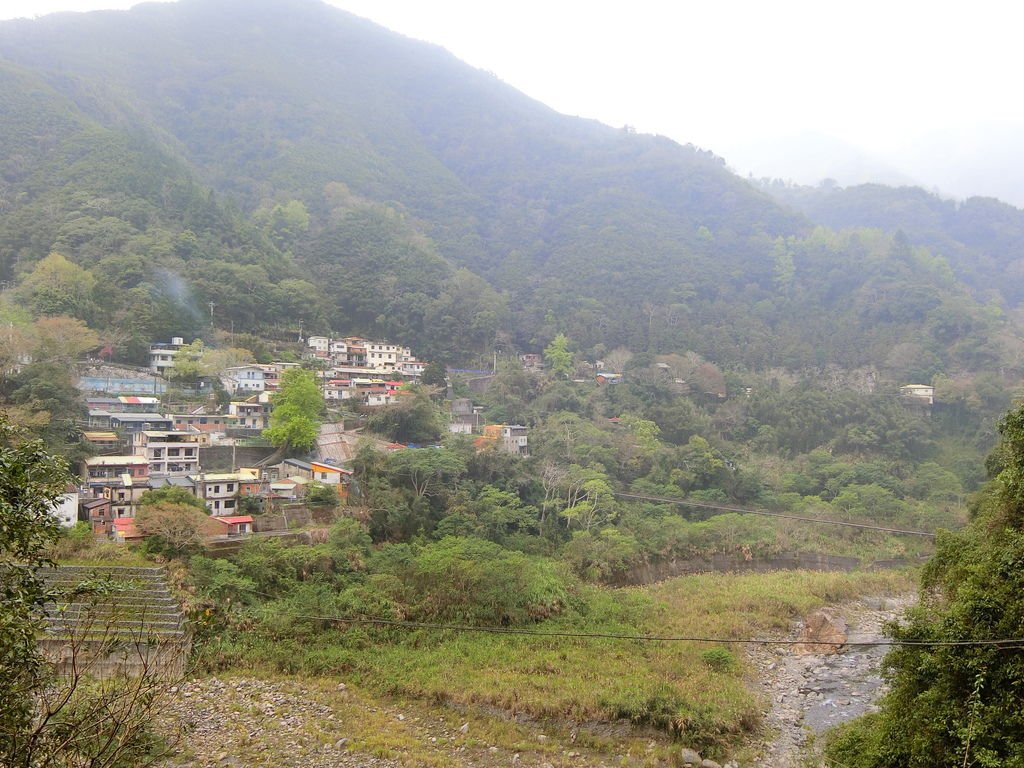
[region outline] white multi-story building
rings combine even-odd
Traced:
[[[259,479],[257,470],[242,469],[236,472],[201,474],[193,477],[197,497],[205,501],[211,513],[216,516],[235,514],[239,497],[252,494],[258,491]]]
[[[417,375],[425,364],[416,361],[408,347],[383,341],[368,340],[357,337],[346,337],[342,339],[332,339],[322,336],[312,336],[307,339],[307,347],[316,357],[330,360],[334,365],[351,369],[370,369],[379,373],[389,373],[401,370],[402,364],[407,364],[407,375]]]
[[[264,366],[254,365],[237,366],[225,369],[220,376],[222,384],[229,394],[234,395],[239,394],[246,395],[262,393],[266,388],[266,370]]]
[[[899,388],[900,394],[906,401],[912,401],[930,406],[934,404],[934,387],[930,385],[916,384],[903,385]]]
[[[199,446],[210,439],[206,433],[177,431],[143,431],[133,436],[133,448],[136,455],[144,457],[148,462],[150,475],[184,476],[199,472]]]
[[[73,527],[78,521],[78,512],[80,496],[79,490],[75,486],[71,485],[65,491],[54,505],[52,513],[62,527],[67,528]]]
[[[421,361],[411,360],[400,360],[395,368],[395,372],[411,377],[417,377],[422,375],[427,364]]]
[[[402,363],[414,363],[410,348],[384,342],[367,342],[365,346],[366,350],[366,366],[381,371],[392,372]]]
[[[169,369],[173,366],[176,353],[184,346],[184,341],[183,337],[173,337],[170,343],[155,343],[150,346],[149,355],[149,369],[158,375],[165,376]]]
[[[330,353],[330,349],[331,341],[328,337],[322,336],[311,336],[307,338],[307,347],[317,354],[317,355],[327,357]]]

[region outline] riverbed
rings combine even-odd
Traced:
[[[761,759],[755,765],[777,768],[800,768],[809,742],[834,726],[874,710],[885,688],[881,675],[881,663],[889,647],[857,645],[885,639],[882,628],[885,623],[899,618],[915,599],[913,593],[891,597],[870,597],[837,606],[831,611],[847,620],[848,643],[840,653],[796,655],[788,645],[755,650],[752,659],[757,668],[766,706],[765,718],[769,733]],[[799,636],[802,624],[793,629],[793,640]]]

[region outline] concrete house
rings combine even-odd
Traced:
[[[104,497],[85,499],[81,504],[82,514],[88,521],[92,529],[93,534],[107,536],[111,534],[114,517],[111,500]]]
[[[149,465],[149,474],[174,475],[188,475],[197,473],[199,469],[199,446],[208,443],[209,436],[199,432],[146,430],[134,435],[133,448],[137,455],[145,458]]]
[[[227,516],[215,517],[211,519],[213,524],[208,529],[215,535],[219,535],[231,537],[250,535],[253,531],[254,520],[252,516],[245,515],[243,516]]]
[[[79,517],[79,512],[80,496],[79,489],[73,485],[69,485],[53,507],[52,513],[62,527],[67,528],[73,527],[78,521]]]
[[[184,346],[184,341],[183,337],[173,337],[170,343],[156,343],[151,345],[149,351],[149,368],[152,372],[161,376],[165,376],[174,363],[174,357],[179,350]]]
[[[527,427],[520,425],[504,425],[501,430],[502,447],[508,453],[521,456],[529,456]]]
[[[205,501],[212,515],[217,516],[234,514],[238,507],[239,498],[243,496],[256,496],[259,492],[259,482],[258,472],[247,468],[233,473],[205,473],[191,477],[195,484],[197,497]]]
[[[263,366],[257,365],[243,365],[225,369],[220,375],[220,379],[226,391],[233,396],[239,395],[244,397],[253,394],[257,394],[266,390],[266,372]]]
[[[270,404],[263,398],[254,396],[242,401],[233,401],[229,403],[228,410],[229,415],[235,419],[235,427],[239,429],[261,431],[269,425]]]
[[[907,401],[930,406],[934,404],[934,387],[930,385],[916,384],[903,385],[899,388],[900,396]]]

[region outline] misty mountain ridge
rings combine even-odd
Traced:
[[[117,11],[0,23],[0,150],[5,219],[0,225],[0,279],[19,280],[52,249],[109,278],[122,260],[138,271],[125,290],[152,291],[155,266],[187,275],[198,305],[215,300],[222,314],[213,321],[260,332],[301,318],[304,327],[390,335],[452,360],[482,353],[497,344],[535,350],[561,331],[591,353],[620,346],[653,352],[694,351],[725,364],[755,368],[882,365],[900,377],[982,367],[1011,357],[1004,342],[1017,332],[983,308],[995,292],[1013,306],[1021,299],[993,275],[1015,261],[1013,211],[983,205],[944,239],[932,237],[934,226],[906,227],[896,209],[839,215],[846,195],[801,199],[754,187],[734,174],[712,152],[559,114],[433,45],[409,39],[314,0],[184,0]],[[902,229],[915,245],[953,248],[954,253],[909,250],[890,234]],[[814,224],[829,224],[889,231],[821,234]],[[951,312],[961,319],[953,336],[938,327]],[[902,343],[913,347],[898,361],[889,353]]]
[[[806,132],[721,148],[729,163],[738,173],[756,178],[776,178],[807,186],[814,186],[827,180],[844,187],[866,184],[880,184],[894,187],[917,186],[943,197],[962,200],[978,197],[996,198],[1024,209],[1024,186],[1016,174],[1006,171],[1024,166],[1024,125],[991,123],[964,127],[942,127],[883,151],[868,151],[840,139],[817,132]]]
[[[800,185],[813,186],[828,180],[845,187],[869,183],[876,183],[891,186],[917,186],[915,179],[884,160],[860,149],[848,142],[819,132],[803,132],[799,134],[770,138],[729,147],[724,152],[727,162],[739,175],[790,181]]]

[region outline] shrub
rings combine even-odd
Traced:
[[[567,605],[572,584],[571,577],[554,561],[507,550],[492,542],[469,538],[446,537],[419,550],[398,575],[408,589],[410,616],[419,620],[467,622],[477,624],[516,624],[544,619],[562,612]]]
[[[735,657],[728,649],[716,647],[704,651],[701,655],[702,662],[713,671],[721,673],[731,672],[738,666]]]
[[[606,528],[596,532],[576,532],[563,551],[563,556],[577,574],[586,579],[593,581],[608,581],[641,562],[640,546],[634,536],[614,528]]]

